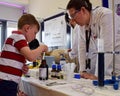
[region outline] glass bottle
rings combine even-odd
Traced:
[[[48,66],[45,59],[44,58],[41,62],[41,65],[39,67],[39,80],[48,80]]]
[[[61,66],[62,65],[58,64],[57,67],[56,75],[58,79],[63,79],[63,74],[62,73]]]
[[[57,70],[55,69],[57,69],[56,66],[56,65],[54,61],[52,65],[51,76],[52,78],[56,78],[56,76]]]
[[[60,60],[61,70],[65,71],[64,70],[64,67],[66,63],[66,60],[63,54],[60,55]]]

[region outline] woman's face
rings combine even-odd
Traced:
[[[76,10],[73,8],[71,8],[68,10],[71,18],[75,20],[75,21],[78,25],[83,26],[89,24],[89,20],[90,16],[89,12],[83,7],[82,6],[81,10]]]

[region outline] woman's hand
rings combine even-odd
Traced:
[[[71,49],[66,50],[69,52],[70,52],[73,50]]]
[[[81,75],[82,78],[94,80],[99,79],[94,75],[86,72],[82,72]]]

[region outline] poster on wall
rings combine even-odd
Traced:
[[[118,4],[116,4],[116,12],[119,17],[120,15],[120,3]]]
[[[46,21],[45,20],[44,27],[44,40],[43,40],[45,44],[49,46],[49,47],[58,46],[65,46],[66,42],[63,41],[66,41],[66,23],[64,19],[64,16],[59,16],[59,17]]]
[[[113,9],[111,10],[115,9],[113,10],[118,14],[116,15],[120,16],[120,0],[108,0],[109,5],[108,3],[110,9]],[[112,7],[114,6],[114,8]],[[113,4],[114,4],[114,5],[113,5]]]

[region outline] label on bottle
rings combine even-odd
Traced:
[[[51,77],[56,77],[56,72],[54,71],[51,72]]]
[[[43,78],[44,80],[47,76],[47,68],[39,68],[39,77]]]
[[[65,67],[66,61],[65,60],[60,60],[61,69],[64,70],[64,65]]]

